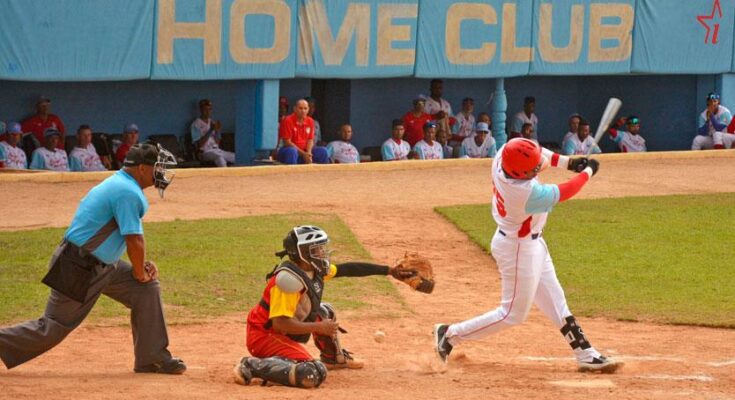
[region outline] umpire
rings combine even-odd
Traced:
[[[162,196],[173,175],[166,167],[176,165],[175,157],[156,143],[135,144],[127,154],[123,168],[90,190],[81,202],[63,240],[52,256],[48,273],[43,280],[51,289],[44,314],[38,319],[0,330],[0,358],[9,370],[42,354],[57,345],[85,319],[102,293],[130,308],[135,357],[134,372],[183,374],[187,367],[181,360],[173,357],[167,349],[169,342],[163,311],[157,267],[145,258],[145,240],[143,234],[142,218],[148,209],[148,202],[142,190],[154,185]],[[132,265],[119,259],[126,250]]]

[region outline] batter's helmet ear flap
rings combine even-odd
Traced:
[[[542,159],[542,151],[540,146],[534,141],[524,138],[513,138],[503,147],[502,156],[502,169],[508,176],[514,179],[528,179],[528,174],[540,166]]]

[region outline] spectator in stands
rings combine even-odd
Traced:
[[[437,128],[437,123],[430,121],[423,126],[424,134],[424,139],[416,143],[413,148],[418,158],[422,160],[443,159],[444,152],[441,144],[435,141],[435,137]]]
[[[279,100],[278,118],[279,124],[286,116],[287,118],[289,111],[289,107],[288,100],[285,96],[281,96],[280,95]]]
[[[235,153],[219,149],[221,123],[217,120],[212,120],[212,102],[208,99],[203,99],[199,101],[200,116],[191,123],[190,128],[191,141],[199,155],[200,160],[205,161],[212,162],[218,167],[227,167],[227,163],[234,164],[235,160]]]
[[[77,140],[76,147],[69,153],[69,162],[70,170],[83,172],[94,171],[103,171],[107,169],[103,164],[92,142],[92,131],[89,125],[81,125],[77,131]]]
[[[403,120],[395,119],[392,122],[392,137],[384,142],[381,148],[382,157],[383,161],[388,161],[405,160],[409,158],[409,154],[411,151],[411,147],[409,143],[403,139],[405,131]]]
[[[360,163],[360,154],[356,147],[350,143],[352,136],[352,126],[348,124],[345,124],[340,127],[340,136],[341,140],[336,140],[329,143],[327,147],[329,158],[333,163]]]
[[[723,138],[722,137],[728,126],[731,122],[732,116],[729,110],[720,104],[720,96],[715,93],[709,93],[706,98],[707,102],[707,108],[700,114],[699,118],[697,135],[692,142],[692,150],[713,149],[720,149],[724,148]]]
[[[30,165],[30,169],[58,171],[69,171],[68,159],[65,151],[58,148],[58,144],[61,139],[61,132],[54,128],[47,128],[44,132],[44,147],[39,147],[32,153],[32,157]]]
[[[476,119],[476,123],[478,123],[482,122],[488,124],[489,127],[492,128],[492,120],[489,114],[485,112],[480,112],[482,113],[479,113]]]
[[[290,164],[309,164],[313,163],[325,164],[330,162],[326,148],[319,146],[314,146],[315,132],[314,120],[308,116],[309,106],[307,100],[302,99],[297,101],[294,107],[294,112],[289,116],[283,119],[279,126],[279,138],[282,142],[282,146],[277,153],[277,158],[281,163]]]
[[[57,143],[57,149],[64,150],[65,127],[61,119],[56,115],[50,113],[51,105],[51,100],[47,97],[41,95],[36,104],[36,114],[22,122],[22,129],[24,133],[32,133],[36,142],[36,147],[41,146],[45,146],[44,139],[45,141],[44,133],[48,128],[52,128],[58,131],[61,135]]]
[[[602,153],[600,149],[594,142],[594,138],[590,136],[590,123],[583,119],[580,119],[577,135],[573,135],[566,143],[563,149],[563,155],[587,155],[591,147],[594,154]]]
[[[645,139],[640,134],[640,119],[636,116],[630,116],[627,118],[621,118],[616,121],[615,126],[610,128],[608,132],[611,138],[618,146],[621,152],[645,152],[647,151]],[[622,129],[627,126],[627,131]]]
[[[443,81],[439,79],[432,79],[430,85],[430,97],[426,99],[426,113],[428,113],[436,123],[437,137],[450,137],[452,132],[452,128],[456,121],[453,116],[452,109],[450,103],[442,97],[443,91]]]
[[[314,141],[315,145],[322,147],[327,143],[323,141],[322,134],[319,121],[316,119],[315,114],[317,110],[317,106],[316,101],[313,97],[308,97],[308,96],[304,98],[308,102],[309,110],[308,116],[314,121],[314,129],[315,127],[314,136]]]
[[[122,165],[128,152],[133,145],[138,143],[139,135],[139,130],[138,126],[134,123],[129,123],[124,129],[122,137],[122,142],[120,146],[116,149],[115,157],[121,166]]]
[[[27,169],[27,158],[25,152],[18,145],[20,142],[23,134],[20,123],[12,122],[8,126],[7,133],[5,137],[5,140],[0,142],[0,160],[2,163],[4,168],[19,169]],[[5,133],[5,127],[0,127],[0,133]],[[0,122],[1,126],[5,124]]]
[[[479,122],[476,127],[474,136],[465,138],[461,144],[460,153],[460,157],[465,158],[494,158],[496,154],[496,143],[490,132],[489,124],[483,122]]]
[[[524,138],[537,142],[538,142],[534,137],[534,129],[532,124],[528,123],[524,123],[521,129],[521,137]]]
[[[424,134],[423,132],[423,128],[426,123],[432,120],[432,118],[425,110],[426,99],[422,96],[417,96],[413,101],[413,109],[405,114],[403,117],[403,122],[405,130],[405,139],[412,147],[418,142],[423,139]]]
[[[562,148],[564,145],[570,137],[577,134],[578,129],[580,120],[582,119],[581,115],[575,113],[570,116],[568,120],[569,131],[565,134],[562,140]]]
[[[524,98],[524,103],[523,110],[517,113],[512,119],[510,138],[521,137],[521,131],[524,123],[529,123],[532,125],[534,134],[533,135],[533,139],[538,139],[537,131],[538,127],[538,119],[535,113],[536,102],[535,97],[529,96]]]
[[[462,100],[462,109],[455,117],[456,122],[454,125],[452,140],[461,143],[466,138],[473,136],[475,133],[475,126],[476,122],[474,114],[474,100],[468,97]]]

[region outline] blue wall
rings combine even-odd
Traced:
[[[137,123],[141,131],[141,139],[152,134],[175,134],[179,136],[187,132],[190,122],[198,116],[197,100],[206,97],[214,102],[214,117],[222,121],[224,132],[235,132],[235,111],[237,94],[241,94],[246,102],[254,103],[255,81],[154,81],[143,80],[120,82],[90,82],[68,83],[0,81],[0,121],[19,121],[35,113],[35,103],[39,95],[46,95],[52,99],[52,112],[60,117],[66,126],[68,133],[73,133],[80,124],[90,124],[97,132],[120,133],[128,121]]]

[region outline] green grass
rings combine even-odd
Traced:
[[[642,320],[666,323],[735,328],[735,244],[733,231],[735,224],[735,193],[686,196],[640,197],[592,200],[575,200],[558,205],[551,214],[544,232],[560,280],[565,290],[570,307],[575,314],[585,316],[600,316],[625,320]],[[488,204],[437,208],[438,212],[468,234],[477,243],[488,251],[490,239],[496,227]]]
[[[272,254],[282,248],[282,239],[292,226],[302,224],[315,224],[326,230],[330,236],[334,262],[354,260],[370,260],[370,256],[340,219],[333,215],[308,214],[297,216],[263,216],[228,219],[166,222],[145,224],[148,258],[154,260],[159,268],[167,319],[171,323],[184,323],[231,313],[242,313],[243,317],[261,296],[265,283],[264,277],[279,260]],[[41,229],[32,231],[0,232],[0,323],[4,324],[39,317],[43,312],[49,289],[40,282],[46,271],[50,255],[62,237],[65,229]],[[328,284],[325,293],[325,300],[333,303],[341,310],[359,308],[388,297],[399,303],[397,292],[385,277],[335,279]],[[103,296],[89,318],[94,323],[108,323],[107,318],[127,318],[126,308]]]

